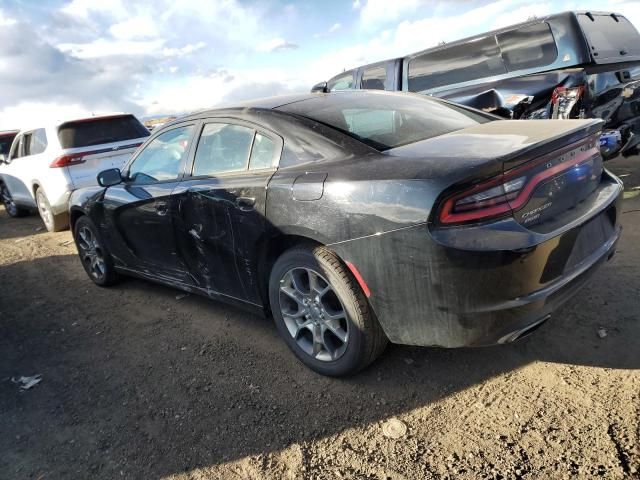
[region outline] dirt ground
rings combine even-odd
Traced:
[[[639,165],[629,163],[610,166],[624,177],[628,188],[622,220],[625,229],[617,254],[577,296],[531,337],[509,346],[458,350],[390,346],[381,359],[357,377],[337,380],[317,376],[295,360],[268,321],[210,301],[137,280],[128,280],[109,290],[96,287],[87,278],[79,262],[69,232],[46,234],[38,217],[11,219],[0,209],[0,479],[116,478],[211,479],[310,478],[406,479],[427,478],[566,478],[571,477],[640,478],[640,190]],[[386,423],[397,418],[408,428],[400,438],[388,438],[383,432]],[[42,375],[42,382],[23,392],[11,377]]]

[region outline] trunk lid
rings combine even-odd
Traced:
[[[525,120],[509,121],[505,120],[486,123],[414,144],[394,149],[387,153],[396,156],[419,156],[427,160],[429,177],[442,179],[452,186],[446,190],[439,212],[440,222],[444,224],[476,223],[511,215],[521,224],[532,229],[569,211],[593,194],[601,180],[603,169],[599,146],[600,120]]]
[[[137,149],[147,138],[141,138],[88,147],[69,149],[64,150],[62,156],[68,155],[74,158],[66,168],[75,189],[94,185],[98,184],[96,178],[98,173],[104,170],[112,168],[122,168]]]

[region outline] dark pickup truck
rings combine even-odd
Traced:
[[[589,12],[563,12],[445,44],[403,57],[367,65],[344,72],[313,87],[312,92],[326,92],[349,89],[373,89],[418,92],[463,104],[512,119],[544,119],[601,118],[606,122],[600,142],[604,159],[637,154],[640,141],[640,35],[627,18],[615,13]]]

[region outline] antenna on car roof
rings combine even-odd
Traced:
[[[585,14],[591,21],[595,21],[594,18],[593,14],[590,12],[586,12],[586,14]]]

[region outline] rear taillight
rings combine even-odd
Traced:
[[[551,100],[552,107],[551,114],[551,119],[566,119],[570,118],[571,113],[578,102],[582,99],[584,92],[584,86],[580,86],[576,87],[557,87],[553,92]],[[583,117],[580,113],[577,117]]]
[[[143,143],[136,143],[113,148],[108,148],[97,150],[85,151],[67,154],[62,155],[58,157],[50,164],[50,168],[58,168],[71,166],[81,164],[85,162],[87,156],[114,152],[118,152],[129,149],[137,148]]]
[[[506,179],[503,174],[498,177],[478,184],[446,200],[440,214],[440,222],[444,224],[463,223],[494,218],[510,213],[511,209],[509,201],[515,199],[526,181],[526,177],[521,177],[511,180]]]
[[[85,157],[95,152],[78,152],[80,153],[68,154],[62,155],[54,159],[54,161],[50,164],[50,168],[57,168],[66,167],[83,163],[85,162],[84,156]]]
[[[598,143],[592,138],[587,141],[531,161],[520,167],[515,168],[497,176],[454,194],[446,199],[442,205],[438,217],[440,223],[445,225],[487,221],[509,215],[524,205],[528,201],[536,187],[551,177],[584,163],[591,161],[594,155],[598,155]]]

